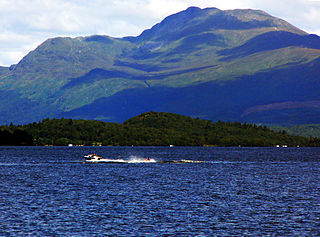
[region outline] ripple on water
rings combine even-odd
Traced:
[[[82,164],[79,160],[84,154],[92,153],[92,148],[78,148],[74,149],[62,148],[1,148],[0,165],[0,235],[9,236],[48,236],[61,235],[65,236],[140,235],[156,236],[163,235],[179,235],[183,236],[198,235],[282,235],[286,236],[319,235],[320,211],[319,197],[320,187],[318,180],[320,176],[320,161],[316,159],[319,149],[301,149],[273,150],[269,148],[254,149],[238,148],[98,148],[99,154],[123,158],[136,157],[150,157],[156,160],[202,160],[206,163],[164,164]]]

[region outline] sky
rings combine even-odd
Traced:
[[[56,37],[72,37],[93,35],[97,34],[115,37],[132,36],[137,36],[144,30],[150,28],[167,16],[186,9],[191,6],[196,6],[201,8],[214,7],[224,10],[233,9],[257,9],[262,10],[272,15],[283,19],[307,32],[320,35],[320,0],[0,0],[0,66],[7,66],[18,63],[27,53],[34,49],[46,39]]]

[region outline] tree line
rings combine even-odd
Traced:
[[[258,126],[254,124],[241,123],[237,122],[218,122],[214,123],[208,120],[196,119],[186,116],[170,113],[148,112],[132,118],[121,124],[98,121],[79,120],[60,118],[62,119],[45,119],[40,122],[36,122],[25,125],[18,125],[0,126],[0,145],[36,145],[41,146],[46,145],[65,146],[69,144],[89,146],[93,145],[114,146],[167,146],[171,145],[180,146],[240,146],[261,147],[281,145],[294,146],[320,146],[320,142],[319,138],[309,138],[298,136],[292,136],[283,131],[276,132],[264,126]]]

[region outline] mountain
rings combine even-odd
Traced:
[[[129,118],[147,111],[166,111],[213,120],[235,121],[289,125],[308,123],[318,123],[320,115],[320,37],[308,34],[283,20],[258,10],[233,10],[223,11],[216,8],[203,9],[191,7],[186,10],[170,16],[136,37],[115,38],[98,35],[85,37],[48,39],[22,59],[19,63],[8,68],[0,68],[0,124],[34,122],[47,117],[93,119],[114,122],[123,122]]]

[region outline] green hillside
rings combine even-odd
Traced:
[[[148,112],[132,118],[122,124],[116,123],[107,123],[99,121],[95,121],[64,119],[46,119],[38,123],[33,123],[22,126],[16,126],[2,127],[0,131],[0,144],[8,145],[8,141],[7,137],[12,133],[10,141],[15,137],[18,139],[18,144],[30,144],[30,135],[33,139],[33,145],[66,145],[71,144],[83,145],[142,146],[168,146],[170,145],[183,146],[274,146],[279,145],[298,146],[320,146],[320,139],[311,139],[289,135],[283,131],[279,132],[275,132],[265,127],[248,124],[220,122],[214,123],[208,120],[194,119],[190,117],[171,113],[166,113]],[[25,137],[26,141],[20,139],[20,137]],[[27,137],[25,133],[29,134]]]
[[[0,124],[25,123],[42,120],[47,117],[63,117],[89,119],[117,122],[122,122],[135,115],[151,110],[174,112],[214,120],[274,123],[305,123],[305,121],[297,121],[296,116],[300,116],[304,109],[311,109],[312,119],[311,123],[320,118],[320,111],[307,103],[292,115],[285,117],[273,112],[280,111],[274,104],[320,101],[319,94],[320,37],[308,34],[284,21],[259,10],[244,10],[222,11],[216,8],[203,9],[192,7],[186,10],[170,16],[136,37],[115,38],[97,35],[85,37],[48,39],[27,55],[16,65],[6,68],[0,68]],[[264,116],[257,106],[268,106],[263,112],[271,112],[270,116]],[[292,114],[292,107],[286,108],[288,113]],[[261,93],[261,87],[265,93]]]
[[[320,138],[320,124],[307,124],[303,125],[298,125],[289,127],[275,126],[271,126],[269,127],[275,131],[285,131],[289,134],[297,136],[310,137],[316,137]]]

